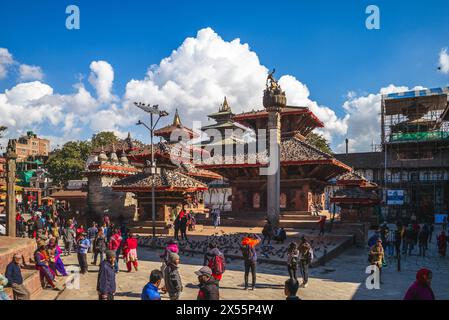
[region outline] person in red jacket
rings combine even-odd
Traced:
[[[321,216],[319,221],[318,222],[320,229],[319,236],[324,235],[325,231],[326,217],[327,216]]]
[[[131,272],[132,266],[133,265],[135,270],[138,271],[138,264],[137,249],[138,243],[137,238],[135,238],[133,233],[130,232],[125,242],[124,240],[123,249],[123,256],[126,262],[127,270],[129,272]]]
[[[114,267],[115,272],[118,273],[119,271],[119,267],[118,265],[120,250],[122,242],[122,238],[118,229],[114,229],[113,232],[113,233],[110,239],[108,249],[113,251],[116,252],[116,257]]]

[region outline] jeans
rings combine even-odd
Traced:
[[[90,242],[90,246],[88,250],[89,253],[93,252],[93,246],[95,238],[91,238],[93,239],[89,239]]]
[[[80,268],[80,273],[83,274],[87,272],[88,270],[87,258],[87,254],[85,253],[78,253],[77,255]]]
[[[181,231],[181,239],[183,240],[187,240],[187,227],[186,225],[182,225],[180,229]]]
[[[252,288],[254,288],[256,283],[256,262],[254,261],[245,261],[245,275],[244,273],[245,288],[248,288],[248,283],[249,273],[251,270],[252,276]]]
[[[69,241],[65,242],[65,254],[70,255],[71,251],[72,253],[73,245],[73,241]]]
[[[421,256],[425,257],[426,249],[427,249],[427,245],[423,243],[421,244],[419,244],[419,256]]]
[[[271,238],[272,240],[271,236],[266,236],[264,235],[262,242],[262,244],[265,244],[266,239],[267,241],[267,243],[270,244],[271,242]]]
[[[298,280],[297,279],[297,267],[293,267],[289,265],[288,268],[289,277],[292,279]]]
[[[308,283],[309,264],[306,260],[301,259],[300,262],[300,269],[301,275],[303,279],[303,283],[306,284]]]
[[[395,246],[393,243],[387,243],[387,248],[388,256],[394,256]]]
[[[220,217],[218,217],[214,219],[214,226],[216,227],[220,226]]]
[[[93,264],[96,264],[97,262],[97,258],[99,255],[100,259],[100,265],[103,262],[104,258],[104,252],[95,252],[94,255]]]
[[[403,247],[403,254],[406,254],[411,255],[412,252],[414,248],[414,244],[413,242],[405,241]]]
[[[114,269],[116,273],[119,272],[119,261],[120,249],[117,249],[116,252],[116,257],[114,265]]]

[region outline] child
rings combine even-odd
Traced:
[[[297,280],[297,272],[299,255],[299,251],[296,243],[292,242],[290,244],[288,248],[287,255],[287,262],[288,272],[291,279]]]
[[[168,261],[170,253],[178,254],[179,252],[179,248],[178,244],[176,240],[170,239],[167,243],[167,245],[164,250],[164,253],[161,255],[160,256],[163,260],[161,268],[161,272],[164,274],[165,267],[167,266],[169,261]]]

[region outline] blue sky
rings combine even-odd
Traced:
[[[195,37],[200,29],[209,27],[226,42],[238,38],[256,53],[261,65],[269,69],[276,67],[276,76],[291,75],[307,86],[310,93],[309,99],[333,110],[338,118],[343,119],[348,112],[342,106],[348,99],[347,92],[354,92],[360,97],[378,93],[380,89],[392,84],[411,88],[416,86],[433,87],[447,85],[449,76],[437,71],[439,56],[442,49],[449,46],[449,1],[298,1],[155,1],[17,1],[0,2],[0,48],[6,48],[18,63],[39,66],[44,74],[42,82],[52,87],[55,94],[70,94],[82,74],[85,88],[94,95],[95,90],[87,79],[91,71],[88,67],[92,61],[105,60],[112,66],[114,71],[113,93],[121,101],[114,101],[120,109],[127,84],[131,79],[143,80],[149,67],[167,57],[189,37]],[[65,28],[65,8],[71,4],[79,5],[81,13],[81,30],[69,30]],[[367,30],[365,26],[365,7],[375,3],[380,9],[380,30]],[[6,78],[0,79],[0,93],[19,84],[17,71],[11,70]],[[44,134],[58,136],[57,131],[44,123],[29,123]],[[331,132],[333,146],[337,147],[346,135],[351,135],[351,129],[345,133]],[[91,127],[81,127],[80,137],[90,136]],[[125,124],[120,131],[131,130]],[[134,128],[136,135],[144,134]],[[98,110],[109,108],[103,104]],[[349,137],[355,139],[356,131]]]

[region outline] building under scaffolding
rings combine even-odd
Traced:
[[[449,108],[448,101],[449,87],[383,95],[382,99],[381,114],[381,140],[385,157],[384,190],[400,190],[404,197],[397,202],[391,201],[385,208],[389,217],[395,217],[413,215],[420,217],[431,217],[435,214],[447,213],[449,194],[448,184],[449,164]]]
[[[391,220],[415,216],[419,219],[434,219],[434,214],[447,214],[449,209],[449,106],[448,101],[449,87],[413,91],[383,95],[381,105],[381,137],[382,151],[356,154],[344,154],[335,156],[340,160],[350,165],[360,173],[383,188],[383,215]]]

